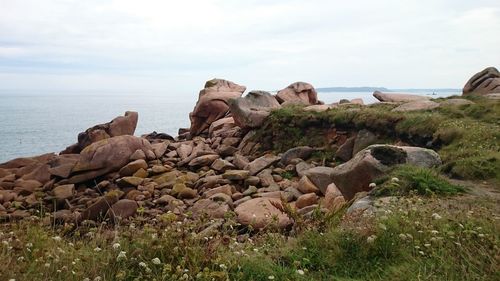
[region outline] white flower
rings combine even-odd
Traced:
[[[433,219],[438,220],[442,218],[439,214],[435,213],[434,212],[431,216]]]
[[[227,267],[225,264],[220,264],[219,267],[224,270],[228,268]]]
[[[50,268],[50,263],[45,263],[44,266],[48,268],[49,266]]]
[[[84,278],[83,281],[90,281],[90,279],[88,278]]]
[[[373,182],[369,184],[369,188],[375,188],[377,186],[375,182],[374,184]]]
[[[371,243],[370,244],[374,242],[377,237],[376,235],[372,235],[367,238],[367,243]]]
[[[159,258],[154,258],[153,260],[152,258],[152,263],[156,265],[162,264],[161,263],[161,262]]]
[[[57,242],[61,241],[63,239],[59,236],[55,236],[51,238],[53,239],[53,240]]]
[[[94,278],[94,281],[101,281],[102,279],[102,277],[98,276]]]
[[[27,242],[26,247],[29,248],[33,247],[33,244],[32,243],[28,243]]]
[[[16,281],[16,279],[9,279],[9,281]]]
[[[94,252],[100,252],[102,249],[98,247],[96,247],[95,249],[94,247]]]
[[[121,245],[118,243],[114,243],[112,246],[112,248],[116,250],[117,249],[119,249]]]
[[[401,233],[400,235],[399,233],[399,238],[403,240],[406,240],[407,236],[405,234]]]
[[[117,257],[117,260],[126,259],[126,252],[124,251],[120,251],[120,252]]]
[[[143,262],[140,262],[139,265],[141,267],[147,267],[147,264]]]
[[[426,247],[430,247],[432,245],[428,243],[427,243],[423,245]]]
[[[275,278],[275,277],[271,275],[269,276],[268,277],[269,280],[274,280]]]
[[[440,232],[436,230],[431,230],[430,233],[433,234],[437,234]]]
[[[300,269],[296,271],[298,272],[297,273],[300,275],[304,275],[306,273],[302,270]]]
[[[394,182],[399,182],[399,179],[396,177],[394,177],[390,180]]]

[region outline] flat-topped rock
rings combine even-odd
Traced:
[[[373,96],[382,102],[396,102],[401,103],[405,102],[420,101],[429,100],[430,98],[425,96],[403,93],[395,93],[375,91],[373,94]]]

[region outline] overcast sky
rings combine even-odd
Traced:
[[[383,86],[392,88],[461,87],[471,75],[487,66],[500,66],[500,1],[462,0],[379,0],[375,1],[299,0],[250,0],[240,1],[218,0],[139,0],[0,0],[0,89],[157,91],[174,94],[197,93],[206,80],[216,77],[228,79],[255,89],[280,89],[295,81],[307,81],[317,87],[334,86]]]

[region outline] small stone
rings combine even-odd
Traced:
[[[52,191],[56,199],[61,200],[69,199],[73,197],[75,193],[75,185],[73,184],[68,184],[66,185],[62,185],[55,187]]]
[[[142,169],[146,169],[149,167],[148,166],[145,160],[141,159],[140,159],[129,163],[120,169],[119,174],[123,177],[127,176],[131,176],[138,170],[142,168]]]
[[[314,193],[307,193],[309,194],[305,194],[299,197],[296,202],[296,207],[299,209],[301,209],[308,206],[316,204],[318,201],[318,196]]]
[[[247,178],[248,178],[250,172],[246,170],[227,170],[222,176],[223,178],[231,180],[244,180]]]

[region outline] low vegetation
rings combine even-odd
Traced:
[[[365,129],[376,133],[386,142],[393,142],[402,141],[411,145],[429,147],[438,151],[443,160],[442,171],[454,177],[462,179],[475,179],[500,181],[500,103],[479,97],[471,97],[475,104],[458,106],[454,105],[444,106],[431,111],[407,112],[403,113],[390,111],[396,106],[389,104],[379,104],[371,106],[345,105],[322,112],[305,111],[299,106],[286,107],[272,112],[266,123],[259,131],[257,136],[269,145],[263,148],[279,151],[284,151],[295,146],[304,145],[323,147],[330,151],[336,147],[331,148],[332,137],[341,132],[350,133]]]

